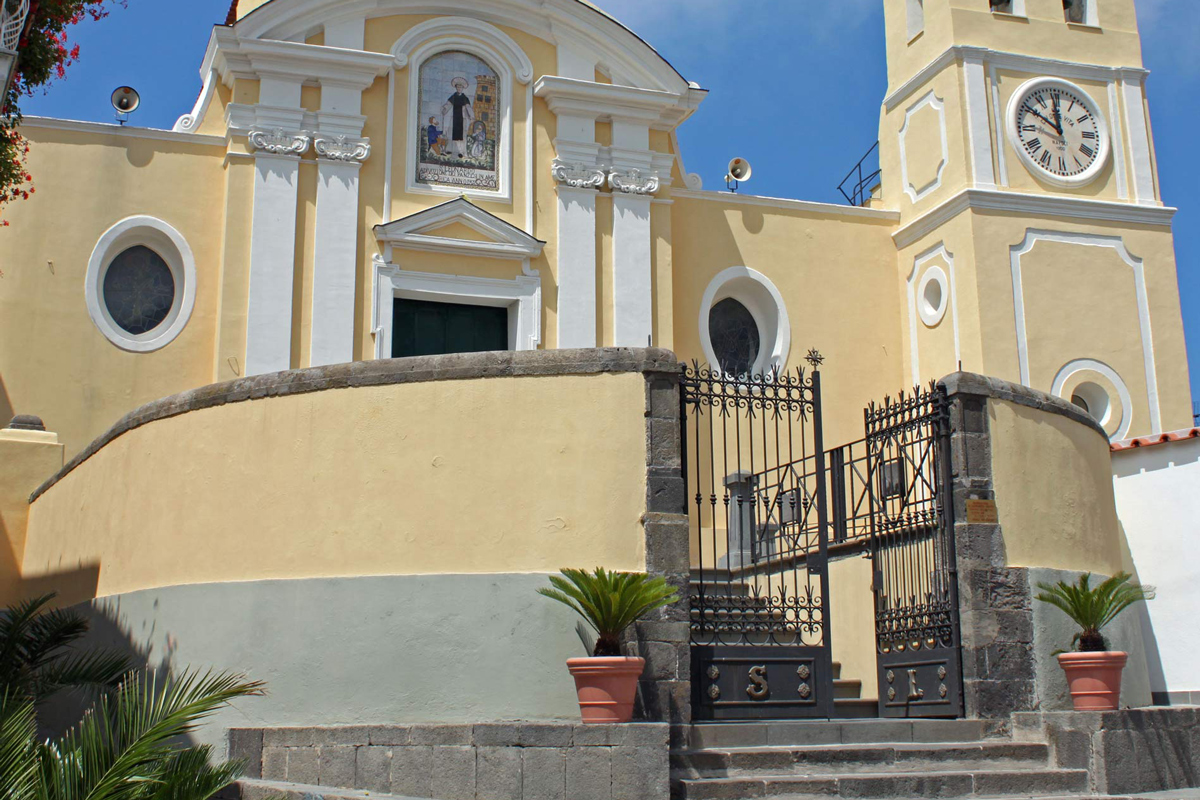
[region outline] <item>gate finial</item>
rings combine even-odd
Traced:
[[[810,348],[810,349],[805,357],[805,359],[814,369],[819,367],[825,360],[816,348]]]

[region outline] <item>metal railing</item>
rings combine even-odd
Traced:
[[[864,206],[870,199],[873,191],[881,182],[882,171],[879,165],[878,154],[879,143],[877,140],[837,187],[839,191],[849,204],[856,206]]]
[[[0,48],[13,52],[17,51],[29,11],[30,0],[4,0],[0,8]]]

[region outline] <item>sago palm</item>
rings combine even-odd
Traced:
[[[51,594],[22,602],[0,611],[0,690],[5,689],[31,697],[36,704],[63,688],[85,688],[114,689],[132,667],[130,657],[118,652],[75,649],[75,645],[88,633],[89,623],[83,615],[73,610],[46,608],[56,595]]]
[[[1072,640],[1081,652],[1096,652],[1108,650],[1108,645],[1101,631],[1121,613],[1138,601],[1153,599],[1155,595],[1154,587],[1131,583],[1132,575],[1120,572],[1092,588],[1091,583],[1092,576],[1089,572],[1081,575],[1076,585],[1062,581],[1052,585],[1041,583],[1037,585],[1041,591],[1035,599],[1054,605],[1068,615],[1080,628]]]
[[[237,697],[262,693],[262,685],[225,673],[188,673],[164,682],[151,675],[131,675],[113,694],[102,696],[77,727],[58,740],[36,745],[31,699],[10,693],[0,694],[0,800],[207,800],[238,777],[243,765],[238,762],[212,765],[208,746],[180,747],[177,741],[195,729],[197,724]]]
[[[613,572],[599,567],[591,572],[575,569],[562,569],[562,577],[552,575],[549,579],[554,588],[540,588],[539,594],[561,602],[579,613],[597,635],[593,656],[620,656],[621,635],[628,626],[649,612],[677,601],[679,597],[673,588],[661,577],[652,578],[644,573]]]

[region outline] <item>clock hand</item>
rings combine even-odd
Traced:
[[[1062,125],[1062,118],[1060,100],[1057,96],[1053,96],[1053,105],[1055,120],[1056,120],[1055,127],[1060,137],[1064,136]]]
[[[1025,106],[1025,110],[1029,113],[1038,118],[1053,128],[1057,129],[1053,122],[1048,119],[1033,109],[1028,106]]]

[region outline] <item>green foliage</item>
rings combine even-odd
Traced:
[[[599,566],[592,572],[575,569],[562,569],[562,577],[550,576],[551,588],[540,588],[537,593],[567,605],[579,614],[597,634],[593,656],[620,656],[620,636],[628,626],[653,610],[678,601],[680,596],[660,577],[653,578],[643,573],[628,573],[608,571]]]
[[[132,667],[129,657],[121,653],[102,651],[76,651],[73,647],[88,631],[88,622],[80,613],[66,609],[46,609],[55,596],[51,594],[25,601],[0,612],[0,686],[40,703],[52,694],[64,689],[90,688],[103,690],[117,687]]]
[[[213,765],[211,747],[182,747],[180,739],[195,730],[198,724],[235,698],[262,693],[262,684],[225,673],[185,673],[172,680],[130,671],[128,658],[119,654],[68,651],[89,629],[83,616],[69,610],[45,610],[50,596],[25,602],[0,612],[0,800],[207,800],[239,776],[244,765],[237,762]],[[36,702],[60,688],[86,686],[100,690],[99,698],[77,726],[60,739],[39,745],[36,740]]]
[[[1088,573],[1081,575],[1076,585],[1061,581],[1054,585],[1041,583],[1037,585],[1041,591],[1035,599],[1053,605],[1068,615],[1080,628],[1071,641],[1082,651],[1107,651],[1107,643],[1100,631],[1130,606],[1139,601],[1152,599],[1156,596],[1154,588],[1131,582],[1132,576],[1124,572],[1120,572],[1093,588],[1091,584],[1092,575]]]

